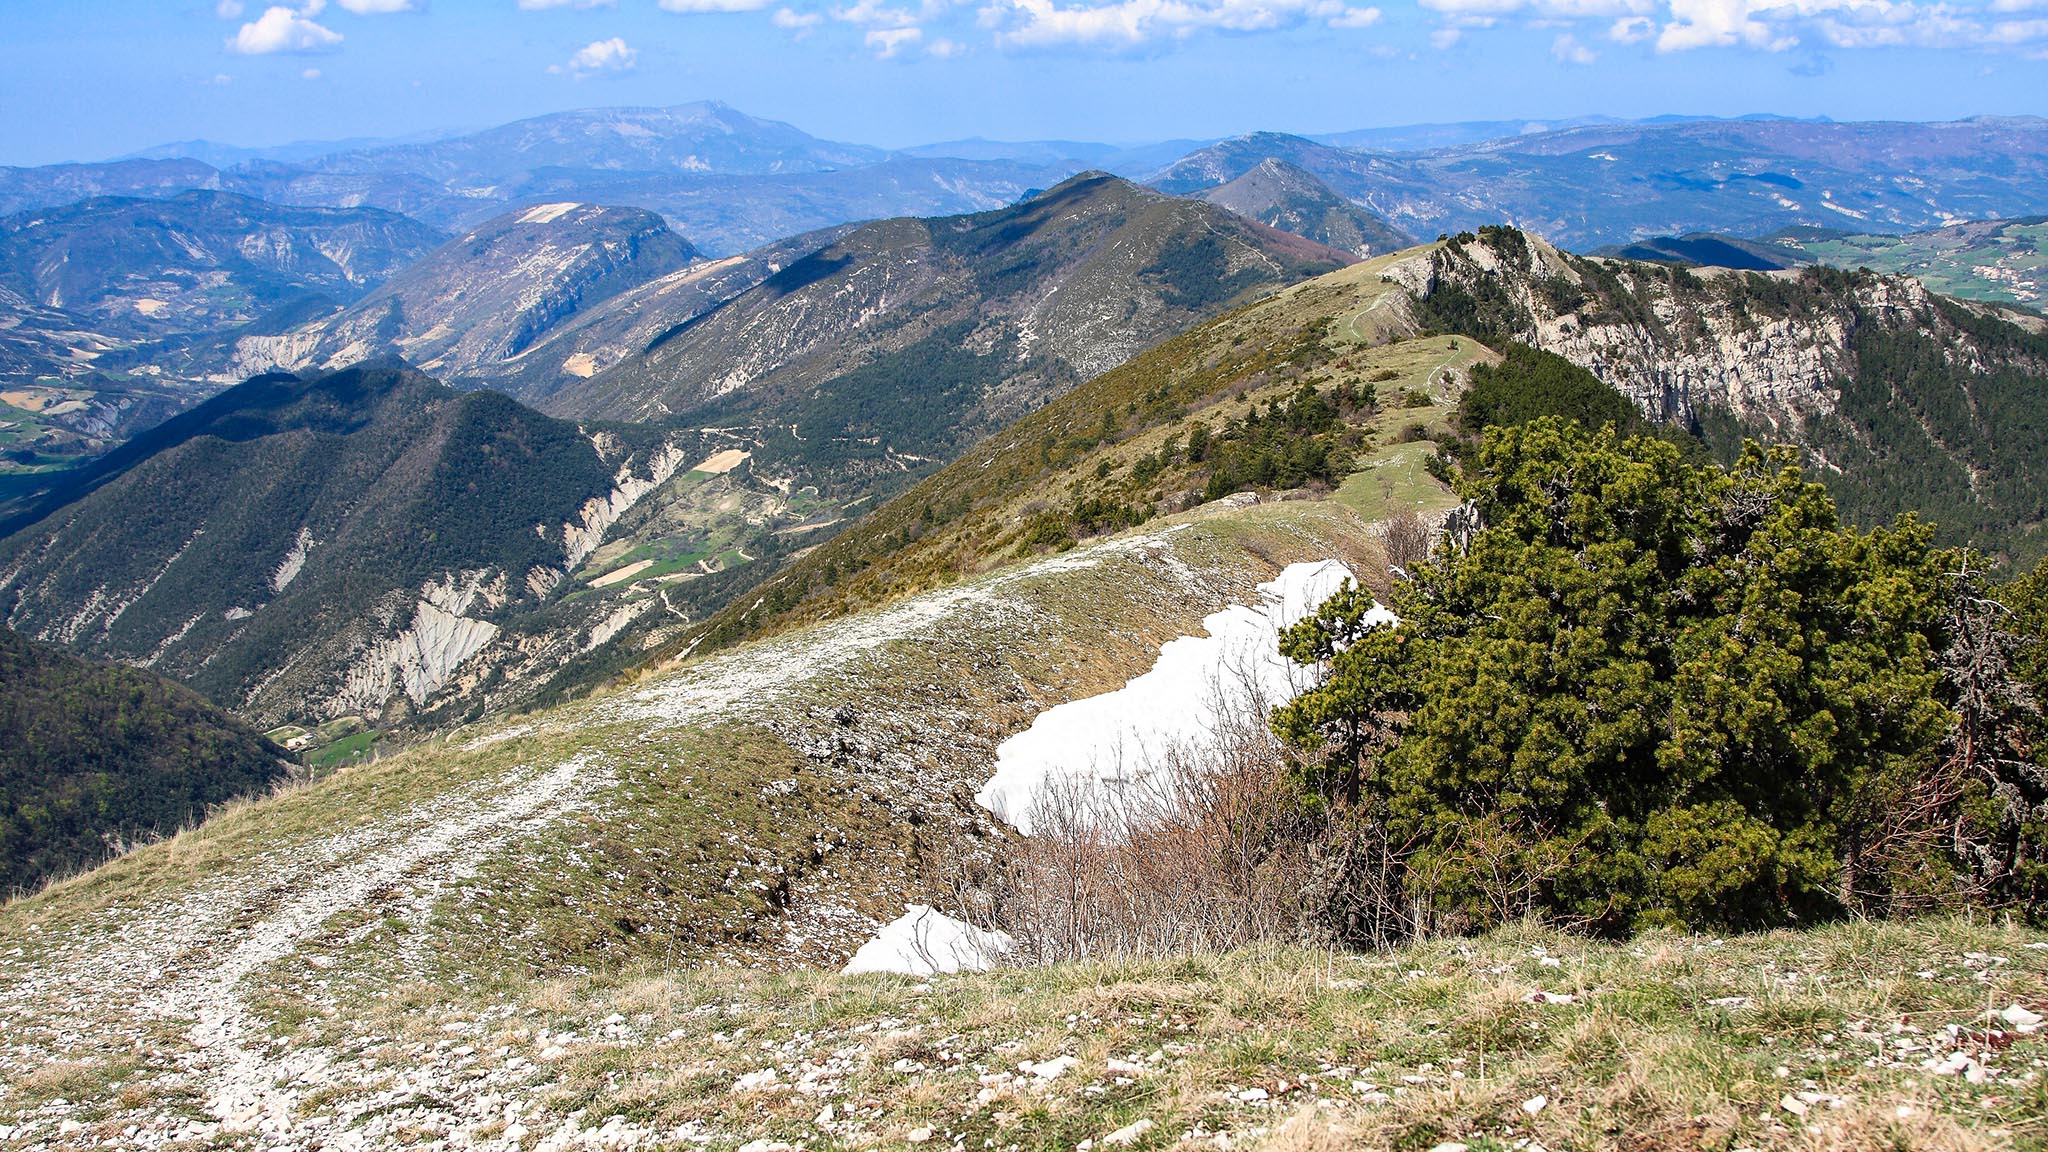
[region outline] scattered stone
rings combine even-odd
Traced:
[[[1521,1110],[1531,1116],[1535,1116],[1546,1108],[1549,1102],[1546,1096],[1539,1094],[1524,1101],[1521,1105]]]
[[[1019,1064],[1019,1070],[1035,1077],[1041,1081],[1048,1082],[1058,1079],[1079,1062],[1075,1057],[1063,1055],[1047,1061],[1037,1062],[1024,1061]]]
[[[928,1142],[934,1137],[934,1129],[928,1126],[920,1126],[911,1130],[905,1137],[907,1143],[914,1144],[920,1144]]]
[[[776,1069],[771,1067],[740,1076],[732,1085],[731,1092],[738,1093],[765,1090],[777,1085],[779,1077]]]
[[[1794,1095],[1788,1093],[1782,1096],[1779,1101],[1779,1107],[1795,1116],[1803,1117],[1809,1111],[1809,1105]]]
[[[2043,1023],[2043,1017],[2019,1004],[2015,1003],[1995,1014],[2016,1031],[2023,1034],[2029,1034],[2041,1030]]]
[[[1157,1124],[1147,1117],[1103,1136],[1101,1143],[1105,1145],[1123,1147],[1135,1144],[1154,1128]]]

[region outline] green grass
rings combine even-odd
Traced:
[[[326,769],[361,761],[373,750],[379,735],[376,731],[363,731],[345,737],[308,752],[306,756],[306,763],[314,769]]]
[[[1436,444],[1426,441],[1395,444],[1372,452],[1359,460],[1359,468],[1336,491],[1333,498],[1368,520],[1380,520],[1409,511],[1429,515],[1457,507],[1458,500],[1443,484],[1427,473],[1424,462],[1436,453]]]
[[[1906,236],[1862,235],[1796,242],[1795,246],[1811,259],[1844,268],[1868,267],[1880,272],[1914,275],[1934,291],[1963,298],[2024,305],[2039,310],[2048,296],[2048,223],[1969,227],[1961,240],[1942,232]],[[1996,275],[1986,276],[1979,269],[1994,270]]]

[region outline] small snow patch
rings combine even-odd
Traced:
[[[915,976],[986,970],[1014,946],[1014,940],[1005,933],[984,931],[923,905],[909,905],[905,914],[882,928],[875,938],[859,948],[843,970],[847,974],[888,973]]]

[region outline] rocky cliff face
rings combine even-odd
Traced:
[[[2037,430],[2048,425],[2048,323],[2029,313],[1941,296],[1910,277],[1818,267],[1769,273],[1705,270],[1570,256],[1511,229],[1494,228],[1453,238],[1394,263],[1386,275],[1407,288],[1407,308],[1415,325],[1527,343],[1570,359],[1629,397],[1649,415],[1691,428],[1722,459],[1732,459],[1744,439],[1796,444],[1851,521],[1876,525],[1910,512],[1936,525],[1939,541],[1976,547],[2023,565],[2048,550],[2048,444]]]
[[[1678,268],[1629,261],[1576,257],[1519,232],[1491,229],[1422,250],[1386,273],[1411,290],[1417,321],[1513,339],[1567,357],[1628,396],[1649,415],[1694,426],[1713,411],[1728,411],[1745,424],[1798,440],[1810,419],[1837,413],[1844,380],[1856,374],[1856,338],[1867,331],[1920,331],[1942,343],[1950,366],[1964,373],[1985,373],[2011,359],[1964,330],[1955,311],[2025,328],[2039,322],[2017,312],[1944,300],[1910,277],[1836,273],[1825,269],[1764,273]],[[2044,366],[2023,355],[2018,362],[2036,371]]]

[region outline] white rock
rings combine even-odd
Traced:
[[[773,1067],[742,1075],[732,1085],[731,1091],[735,1093],[764,1090],[776,1085],[779,1078],[777,1070]]]
[[[1075,1057],[1064,1055],[1051,1060],[1035,1063],[1027,1061],[1019,1064],[1019,1070],[1029,1074],[1042,1081],[1049,1082],[1059,1078],[1079,1062]]]
[[[1546,1096],[1539,1094],[1526,1100],[1521,1104],[1521,1108],[1526,1114],[1533,1116],[1544,1110],[1549,1102]]]
[[[1106,1068],[1107,1073],[1113,1076],[1127,1076],[1135,1078],[1143,1075],[1148,1071],[1143,1065],[1119,1059],[1113,1058],[1107,1061]]]
[[[1103,1136],[1101,1143],[1112,1146],[1128,1146],[1136,1143],[1157,1126],[1153,1120],[1145,1118]]]
[[[1780,1097],[1779,1105],[1783,1110],[1796,1116],[1804,1116],[1808,1110],[1808,1104],[1791,1094],[1786,1094]]]
[[[921,1126],[911,1130],[906,1136],[906,1142],[913,1144],[920,1144],[930,1141],[934,1135],[934,1130],[928,1126]]]
[[[1237,1099],[1243,1102],[1252,1103],[1264,1101],[1269,1098],[1269,1094],[1265,1089],[1255,1087],[1239,1091],[1236,1095]]]
[[[2021,1033],[2031,1033],[2040,1029],[2043,1023],[2043,1017],[2019,1004],[2014,1003],[1997,1014],[2000,1019]]]

